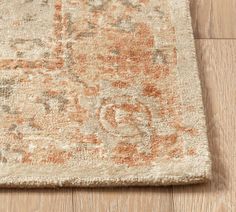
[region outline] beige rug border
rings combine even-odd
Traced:
[[[41,167],[34,165],[29,165],[15,164],[0,165],[0,187],[55,187],[61,186],[70,187],[81,186],[79,187],[108,186],[118,186],[141,185],[170,185],[196,183],[208,181],[211,177],[211,162],[208,147],[208,142],[206,134],[205,119],[202,102],[201,89],[197,67],[195,50],[191,22],[189,6],[189,0],[169,0],[172,10],[172,18],[175,23],[177,36],[177,49],[181,49],[181,52],[178,52],[179,70],[179,77],[181,83],[184,84],[182,91],[183,97],[183,102],[189,100],[188,96],[193,94],[189,92],[189,88],[194,91],[195,101],[199,114],[194,118],[200,122],[195,123],[203,127],[200,130],[201,134],[199,142],[191,144],[195,148],[201,153],[198,156],[189,158],[187,157],[181,161],[172,161],[165,165],[165,170],[159,173],[158,171],[161,165],[165,164],[157,164],[155,168],[156,169],[150,168],[150,172],[134,173],[131,177],[131,174],[114,178],[102,176],[102,174],[98,177],[92,177],[89,173],[84,177],[79,176],[78,170],[76,173],[76,166],[71,165],[55,166],[50,165]],[[190,117],[186,116],[184,121],[189,119]],[[102,167],[96,166],[94,167],[98,169]],[[183,48],[187,46],[189,48]],[[186,60],[183,58],[189,58]]]

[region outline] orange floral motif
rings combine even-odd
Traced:
[[[150,150],[152,150],[148,153],[143,152],[139,152],[137,144],[131,144],[122,142],[118,144],[114,150],[115,153],[113,157],[114,161],[121,164],[126,164],[130,166],[145,165],[149,164],[153,161],[158,157],[166,157],[167,159],[171,158],[175,158],[182,157],[183,155],[182,148],[177,145],[176,145],[178,137],[175,133],[171,135],[165,136],[158,136],[156,135],[151,138],[151,145]],[[165,152],[162,152],[161,148],[165,150]]]
[[[116,30],[111,30],[106,32],[106,36],[109,41],[111,41],[111,46],[107,48],[111,52],[115,52],[115,55],[104,55],[98,54],[97,58],[102,62],[100,63],[107,66],[101,68],[105,71],[103,72],[119,74],[121,78],[123,74],[123,76],[128,76],[131,74],[135,74],[139,73],[144,72],[144,74],[149,74],[156,78],[164,76],[170,72],[167,66],[158,64],[153,65],[150,61],[152,61],[154,52],[153,50],[154,44],[154,37],[150,29],[147,25],[143,23],[137,24],[133,33],[125,32],[120,32]]]
[[[112,86],[118,88],[124,88],[129,87],[129,83],[121,81],[116,81],[112,83]]]
[[[157,89],[154,85],[149,85],[151,84],[147,85],[144,87],[143,94],[144,96],[157,97],[159,98],[161,95],[161,91]]]

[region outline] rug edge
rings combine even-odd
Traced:
[[[17,178],[18,177],[10,177],[5,180],[0,180],[0,187],[3,188],[51,188],[74,187],[103,187],[136,186],[159,186],[182,185],[189,185],[194,184],[205,183],[209,182],[212,178],[211,172],[208,170],[205,174],[197,176],[196,175],[192,176],[182,176],[174,177],[176,176],[170,177],[171,176],[166,177],[152,178],[133,178],[128,179],[122,178],[118,179],[106,179],[102,178],[100,179],[96,178],[90,181],[77,178],[68,178],[62,179],[64,178],[52,179],[53,178],[47,179],[41,179],[33,177],[31,178],[25,179],[21,177]]]

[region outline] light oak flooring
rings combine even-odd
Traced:
[[[189,186],[182,186],[158,188],[153,187],[104,189],[68,189],[52,190],[48,189],[26,190],[0,190],[0,212],[94,212],[205,212],[236,212],[236,22],[236,0],[191,0],[191,8],[193,25],[196,42],[197,53],[204,98],[204,102],[207,116],[208,132],[213,161],[213,180],[210,184]]]

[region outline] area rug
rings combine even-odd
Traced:
[[[0,187],[42,187],[65,186],[105,186],[138,185],[170,185],[203,182],[211,178],[211,169],[200,83],[197,66],[189,10],[188,0],[10,0],[1,0],[0,5],[0,151]]]

